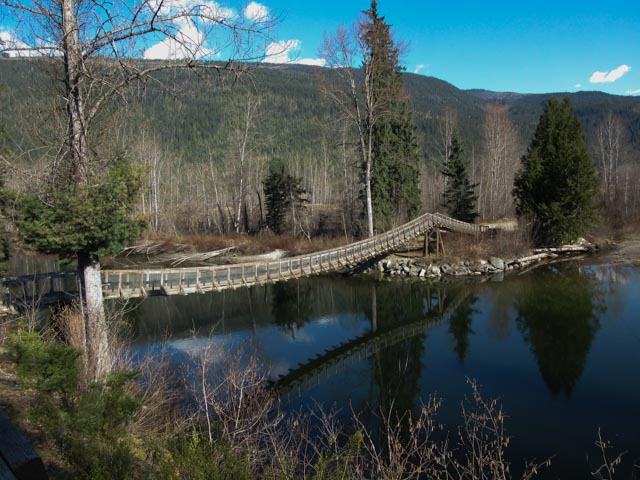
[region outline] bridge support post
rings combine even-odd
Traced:
[[[423,255],[426,259],[429,255],[429,231],[427,230],[424,235],[424,248]]]
[[[445,255],[445,251],[440,228],[436,228],[436,257],[444,256]]]

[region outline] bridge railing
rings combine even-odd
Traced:
[[[437,226],[465,233],[478,234],[486,229],[482,226],[465,223],[439,214],[424,214],[416,219],[382,234],[344,246],[289,258],[248,264],[238,264],[203,267],[169,268],[153,270],[105,270],[101,272],[105,297],[135,296],[159,293],[165,294],[198,292],[246,286],[259,283],[279,281],[313,274],[341,269],[364,261],[392,250]]]
[[[151,294],[182,294],[230,288],[283,280],[346,268],[390,251],[435,227],[444,228],[464,233],[476,234],[486,230],[484,226],[465,223],[440,214],[427,213],[405,224],[373,237],[344,246],[289,258],[245,264],[239,264],[198,267],[164,268],[139,270],[129,269],[100,271],[105,298],[140,296]],[[3,284],[24,285],[30,282],[34,284],[50,279],[53,288],[54,281],[59,282],[59,278],[73,276],[74,272],[55,273],[4,279]]]

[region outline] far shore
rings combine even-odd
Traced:
[[[640,267],[640,236],[636,236],[623,239],[625,240],[616,241],[610,244],[608,248],[604,248],[601,254],[601,258],[616,264],[628,263]]]

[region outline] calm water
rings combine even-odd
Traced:
[[[317,401],[326,406],[335,405],[343,411],[375,409],[393,404],[400,409],[413,409],[434,393],[446,401],[438,417],[453,430],[460,422],[460,401],[470,393],[465,378],[477,379],[486,397],[499,397],[508,416],[506,427],[513,438],[510,453],[514,473],[519,471],[525,459],[543,459],[553,455],[552,465],[541,478],[589,478],[589,460],[598,454],[593,445],[599,428],[619,451],[627,450],[622,478],[630,478],[633,462],[640,463],[640,271],[636,267],[593,264],[567,263],[541,267],[529,273],[507,277],[505,281],[431,286],[424,283],[388,282],[362,278],[321,277],[210,294],[145,299],[133,313],[138,339],[133,351],[145,355],[156,352],[169,335],[167,346],[179,363],[211,342],[222,351],[252,340],[258,344],[260,360],[275,381],[282,374],[309,371],[308,360],[322,354],[324,362],[316,362],[315,377],[305,384],[301,397],[292,389],[288,408],[297,408]],[[336,364],[337,346],[348,342],[356,354]]]

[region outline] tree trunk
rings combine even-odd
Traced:
[[[104,308],[100,269],[99,257],[80,253],[78,257],[78,271],[81,285],[82,312],[85,328],[85,347],[88,361],[87,370],[90,379],[97,379],[109,372],[112,366],[110,359],[108,331]]]

